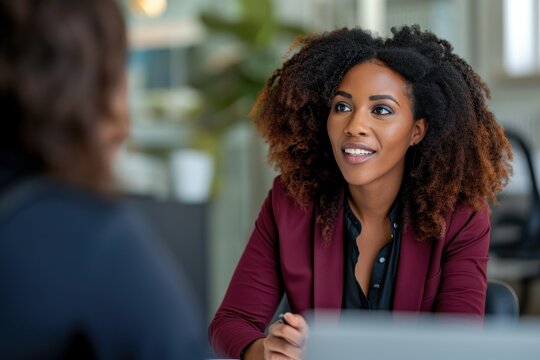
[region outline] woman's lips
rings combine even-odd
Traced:
[[[377,152],[365,144],[347,143],[342,146],[342,152],[344,155],[345,160],[349,163],[354,164],[359,164],[364,162],[370,159],[370,158]]]

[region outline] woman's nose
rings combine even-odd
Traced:
[[[345,134],[349,136],[366,136],[369,132],[369,115],[359,112],[352,115],[350,120],[345,129]]]

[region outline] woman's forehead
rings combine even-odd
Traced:
[[[396,95],[407,96],[408,92],[408,84],[404,78],[398,73],[390,68],[382,62],[374,60],[361,63],[354,66],[348,70],[338,86],[338,90],[357,92],[362,92],[366,91],[371,92],[378,92],[383,91],[395,93]]]

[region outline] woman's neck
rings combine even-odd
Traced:
[[[394,202],[398,195],[401,186],[402,178],[400,178],[390,183],[384,183],[370,184],[363,186],[348,185],[350,206],[357,217],[358,216],[361,222],[379,221],[387,218]]]

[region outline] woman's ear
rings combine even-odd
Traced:
[[[425,135],[428,127],[428,124],[425,118],[420,118],[422,119],[415,120],[413,133],[411,138],[410,145],[415,145],[421,142]]]

